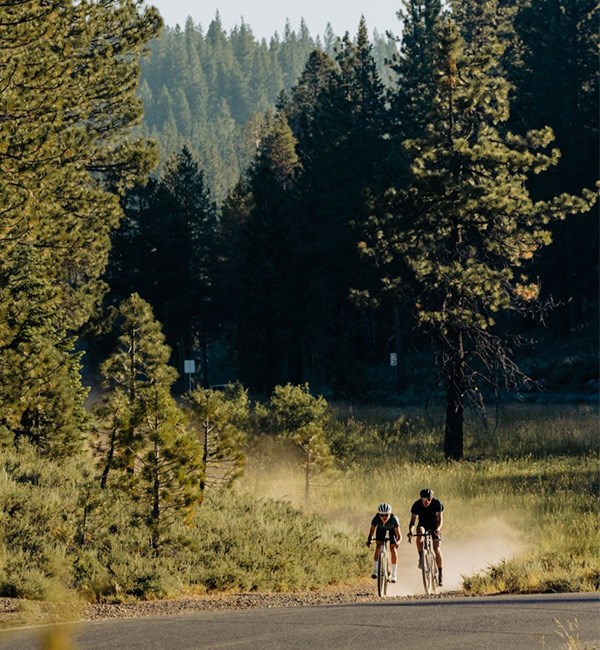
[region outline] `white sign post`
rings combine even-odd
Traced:
[[[390,366],[395,367],[398,365],[397,362],[397,353],[393,352],[391,353],[390,354]]]
[[[191,375],[195,373],[195,360],[184,360],[184,372],[188,377],[188,390],[191,390],[192,382]]]

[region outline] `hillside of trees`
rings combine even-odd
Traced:
[[[216,16],[205,33],[188,18],[184,29],[166,27],[158,38],[150,43],[148,57],[142,63],[140,95],[144,103],[143,133],[158,141],[161,155],[161,169],[170,154],[176,153],[186,146],[204,171],[213,196],[220,203],[234,186],[252,161],[264,113],[275,106],[278,95],[295,85],[311,52],[318,49],[333,57],[342,40],[329,27],[323,37],[311,35],[302,21],[297,32],[287,25],[282,37],[275,33],[269,41],[255,39],[250,25],[243,23],[227,34]],[[394,38],[373,32],[373,55],[384,79],[389,77],[384,61],[393,56],[397,48]]]
[[[259,42],[245,23],[226,34],[217,17],[204,33],[189,18],[184,29],[166,29],[150,45],[150,56],[143,62],[140,93],[145,109],[142,133],[158,142],[161,161],[149,184],[132,192],[123,206],[127,217],[113,239],[113,255],[107,278],[113,303],[136,291],[151,303],[174,351],[173,363],[182,371],[184,358],[197,359],[197,382],[207,385],[238,379],[255,391],[266,393],[275,384],[306,381],[332,397],[361,398],[392,373],[384,369],[393,351],[400,361],[394,376],[397,389],[423,379],[405,376],[408,352],[431,347],[430,335],[415,316],[415,286],[381,292],[380,272],[368,257],[369,218],[386,207],[377,201],[388,191],[401,192],[409,187],[414,152],[406,152],[406,144],[445,126],[432,120],[436,60],[443,46],[431,27],[442,12],[440,2],[410,2],[388,35],[369,34],[363,21],[355,35],[312,37],[305,27]],[[547,129],[531,146],[547,152],[548,160],[511,179],[515,188],[524,184],[532,205],[566,194],[581,195],[583,188],[593,188],[598,176],[598,76],[593,3],[557,1],[501,3],[489,26],[482,25],[487,10],[464,16],[466,45],[494,29],[497,44],[478,62],[506,87],[491,82],[488,99],[468,98],[464,101],[489,103],[488,120],[513,151],[522,151],[528,132]],[[513,350],[526,339],[593,339],[598,310],[598,214],[568,202],[540,217],[543,230],[517,265],[535,286],[537,315],[499,308],[495,327],[509,334]],[[457,108],[468,141],[480,119],[470,116],[488,107]],[[492,185],[485,192],[514,191]]]

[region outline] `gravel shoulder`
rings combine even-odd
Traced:
[[[355,584],[331,587],[315,591],[290,592],[286,593],[229,593],[193,596],[183,598],[125,603],[90,604],[78,602],[54,602],[36,601],[8,598],[0,598],[0,629],[31,625],[50,624],[59,622],[166,616],[206,611],[308,606],[327,604],[339,604],[373,602],[379,600],[371,580]],[[411,596],[391,597],[390,600],[411,600],[425,596]],[[451,593],[444,593],[441,597],[456,595]]]

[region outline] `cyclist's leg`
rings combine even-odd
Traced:
[[[372,574],[372,578],[377,578],[379,559],[381,552],[383,540],[385,536],[383,533],[383,537],[379,528],[377,528],[376,533],[376,546],[374,554],[373,567]],[[385,533],[385,531],[382,532]]]
[[[394,534],[390,532],[390,555],[392,564],[396,564],[397,562],[397,552],[396,541],[397,541]]]
[[[424,544],[422,535],[425,533],[424,527],[420,526],[417,529],[418,536],[417,537],[417,547],[419,560],[418,565],[418,569],[422,568],[423,562],[423,548]]]
[[[436,563],[438,570],[438,577],[439,585],[442,586],[443,557],[441,550],[441,535],[433,533],[433,548],[435,555],[436,559]]]
[[[395,535],[392,530],[390,533],[390,547],[391,569],[391,582],[396,582],[397,578],[397,554],[396,539]]]
[[[374,554],[374,561],[377,562],[381,553],[382,543],[381,541],[377,540],[376,542],[376,546]]]

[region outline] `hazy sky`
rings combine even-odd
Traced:
[[[400,31],[396,13],[402,3],[398,0],[215,0],[146,0],[146,4],[157,6],[166,24],[172,26],[178,23],[183,27],[188,15],[206,30],[218,9],[224,29],[228,31],[243,21],[251,27],[256,38],[269,38],[277,31],[282,37],[287,17],[294,31],[298,29],[301,18],[304,18],[312,37],[322,35],[328,22],[331,23],[334,33],[342,37],[346,31],[355,37],[361,15],[366,18],[369,35],[376,29],[383,35],[387,29],[397,35]]]

